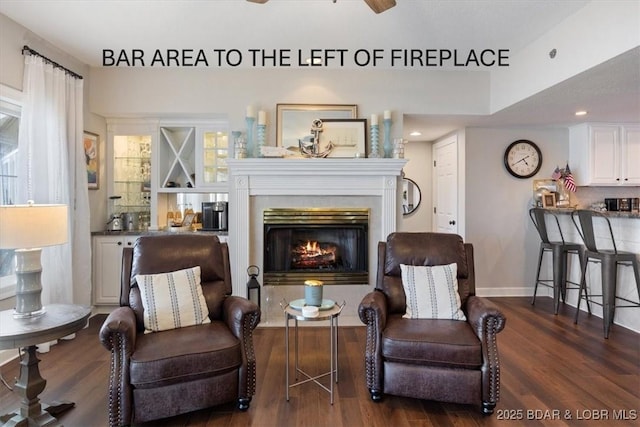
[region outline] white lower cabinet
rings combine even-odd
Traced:
[[[120,280],[123,248],[128,247],[132,247],[139,236],[135,235],[119,236],[93,236],[93,301],[94,305],[118,305],[120,294]]]

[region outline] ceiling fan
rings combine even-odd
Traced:
[[[395,6],[397,2],[394,0],[364,0],[371,9],[377,14],[385,11]],[[263,4],[269,0],[248,0],[246,1]],[[333,0],[334,4],[337,0]]]

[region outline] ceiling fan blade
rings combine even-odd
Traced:
[[[394,0],[364,0],[371,9],[377,14],[385,11],[395,6],[397,2]]]
[[[250,2],[263,4],[267,2],[269,0],[246,0]]]

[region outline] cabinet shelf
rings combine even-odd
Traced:
[[[172,182],[186,188],[190,185],[195,186],[194,172],[195,158],[195,129],[192,127],[160,127],[161,138],[160,145],[160,188],[166,189],[168,183]]]

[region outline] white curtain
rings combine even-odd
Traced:
[[[83,81],[50,64],[39,56],[25,54],[25,64],[23,84],[24,97],[19,134],[18,167],[18,203],[22,204],[32,199],[35,203],[60,203],[69,205],[69,238],[67,244],[43,248],[42,255],[42,301],[44,305],[54,303],[71,303],[89,306],[91,302],[91,259],[90,216],[83,142]]]

